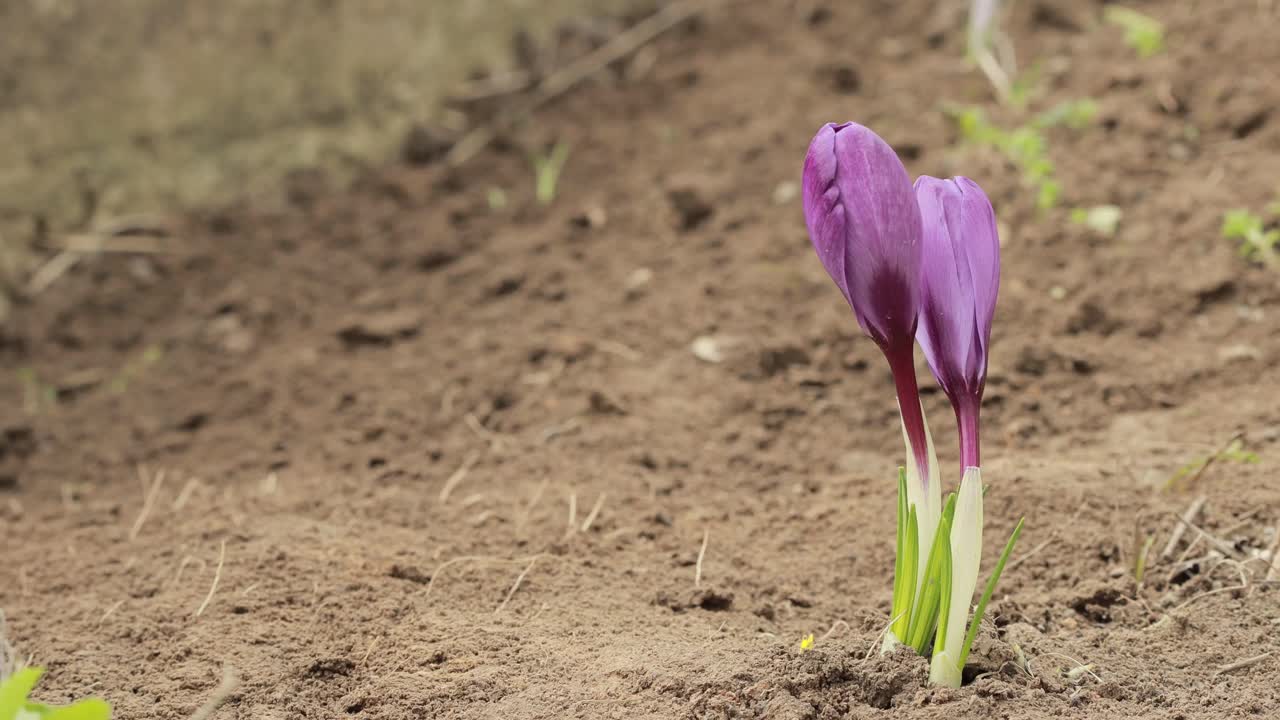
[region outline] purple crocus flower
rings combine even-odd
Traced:
[[[821,262],[850,305],[863,331],[877,343],[889,362],[894,378],[905,432],[924,485],[929,485],[929,441],[921,408],[913,358],[919,303],[923,230],[920,210],[907,170],[889,145],[867,127],[852,123],[823,125],[811,142],[803,168],[803,204],[809,235]]]
[[[979,186],[965,176],[946,180],[921,175],[914,187],[923,221],[924,258],[920,269],[921,309],[917,339],[936,378],[953,405],[957,417],[963,467],[980,467],[979,414],[986,376],[991,328],[998,292],[1000,263],[998,234],[992,205]]]

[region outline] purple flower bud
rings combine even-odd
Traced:
[[[820,260],[853,309],[861,328],[887,353],[912,344],[915,335],[918,307],[918,283],[921,258],[921,216],[908,173],[890,146],[872,131],[855,123],[824,125],[812,140],[805,160],[803,176],[803,204],[809,234]]]
[[[964,467],[980,467],[979,413],[986,377],[991,327],[998,294],[1000,259],[995,216],[988,198],[977,184],[964,176],[945,180],[921,175],[914,186],[923,220],[924,258],[920,268],[921,308],[917,339],[935,376],[954,407],[960,431],[961,456]]]
[[[827,124],[820,129],[810,144],[803,170],[803,202],[808,234],[822,263],[847,300],[864,332],[879,345],[892,369],[909,450],[926,490],[929,485],[929,441],[919,398],[913,358],[918,312],[922,241],[921,214],[908,173],[890,146],[871,130],[854,122],[839,125]]]

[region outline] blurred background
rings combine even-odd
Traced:
[[[214,203],[242,193],[263,197],[282,192],[281,178],[292,172],[318,169],[338,180],[388,161],[416,125],[447,129],[461,121],[440,107],[444,94],[462,86],[470,73],[502,74],[511,68],[513,36],[520,34],[531,48],[542,46],[551,32],[569,18],[611,15],[647,4],[634,0],[376,0],[364,3],[333,0],[227,0],[215,3],[186,0],[123,0],[96,3],[77,0],[7,0],[0,4],[0,136],[8,140],[0,145],[0,279],[10,295],[20,293],[43,257],[38,251],[49,237],[135,217]],[[0,320],[9,304],[0,298]]]

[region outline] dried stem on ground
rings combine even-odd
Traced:
[[[709,530],[704,530],[704,534],[699,552],[697,558],[695,566],[695,588],[700,587],[702,575],[703,563],[709,540]]]
[[[1162,560],[1170,557],[1179,545],[1187,527],[1194,522],[1202,510],[1207,500],[1207,496],[1201,495],[1195,498],[1181,517],[1182,523],[1176,525],[1160,556]]]
[[[517,591],[527,575],[532,569],[537,560],[542,555],[535,555],[530,561],[523,571],[519,574],[512,586],[498,607],[494,611],[495,615],[499,614],[507,605]]]
[[[145,496],[143,506],[129,533],[129,538],[131,542],[136,540],[145,522],[155,506],[159,491],[165,476],[165,471],[162,469],[157,471],[149,484],[150,486]],[[137,471],[145,486],[147,484],[146,471],[140,464]]]
[[[451,474],[442,487],[438,496],[438,501],[442,504],[447,503],[450,495],[465,478],[472,468],[479,462],[481,455],[479,452],[472,452],[467,456],[459,467]]]
[[[212,600],[219,584],[225,559],[226,549],[226,540],[221,540],[218,562],[215,571],[213,580],[209,591],[204,600],[194,614],[197,618],[201,616]]]
[[[237,674],[233,668],[226,666],[223,671],[223,678],[210,697],[196,712],[191,715],[191,720],[207,720],[212,717],[217,710],[235,691],[240,684]]]

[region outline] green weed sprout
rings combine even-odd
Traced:
[[[1155,536],[1148,534],[1137,545],[1134,561],[1133,573],[1135,582],[1135,587],[1141,589],[1143,585],[1151,548],[1155,540]]]
[[[569,145],[560,141],[545,156],[533,156],[532,161],[535,174],[535,196],[538,203],[545,206],[551,204],[556,197],[558,182],[569,153]]]
[[[1164,28],[1162,23],[1156,19],[1126,7],[1112,5],[1105,9],[1104,20],[1123,29],[1125,42],[1138,53],[1139,57],[1146,58],[1158,53],[1164,48]]]
[[[1197,457],[1180,467],[1166,482],[1164,486],[1166,490],[1173,490],[1179,488],[1188,477],[1193,481],[1213,462],[1232,462],[1242,464],[1256,464],[1260,461],[1258,455],[1244,449],[1244,442],[1242,438],[1236,437],[1217,453]]]
[[[489,209],[495,212],[499,212],[505,209],[507,205],[507,199],[505,191],[499,187],[491,187],[486,194],[486,198]]]
[[[1236,209],[1225,212],[1221,232],[1224,239],[1237,239],[1241,241],[1240,252],[1243,257],[1252,260],[1258,260],[1274,267],[1278,262],[1276,245],[1280,242],[1280,229],[1275,228],[1267,229],[1263,218],[1244,209]],[[1274,204],[1268,208],[1276,215],[1280,215],[1280,204]]]
[[[1057,206],[1061,193],[1061,186],[1054,176],[1055,166],[1048,154],[1048,141],[1044,132],[1052,128],[1063,126],[1073,129],[1081,129],[1088,126],[1096,116],[1097,106],[1091,99],[1063,102],[1033,117],[1030,121],[1012,129],[1005,129],[990,122],[980,107],[965,107],[950,110],[964,142],[996,149],[1021,170],[1024,183],[1035,190],[1037,207],[1044,210]]]
[[[122,367],[109,384],[109,390],[114,393],[119,394],[125,393],[131,383],[142,376],[148,369],[160,362],[165,352],[158,346],[153,345],[147,347],[138,357],[130,360]]]
[[[38,414],[43,408],[56,406],[58,399],[58,392],[55,386],[42,381],[33,368],[25,367],[18,369],[16,373],[23,392],[23,410],[30,415]]]
[[[9,677],[0,682],[0,720],[109,720],[111,713],[110,707],[104,700],[93,698],[82,700],[67,706],[55,707],[31,702],[28,697],[44,672],[41,668],[28,667],[17,671]]]

